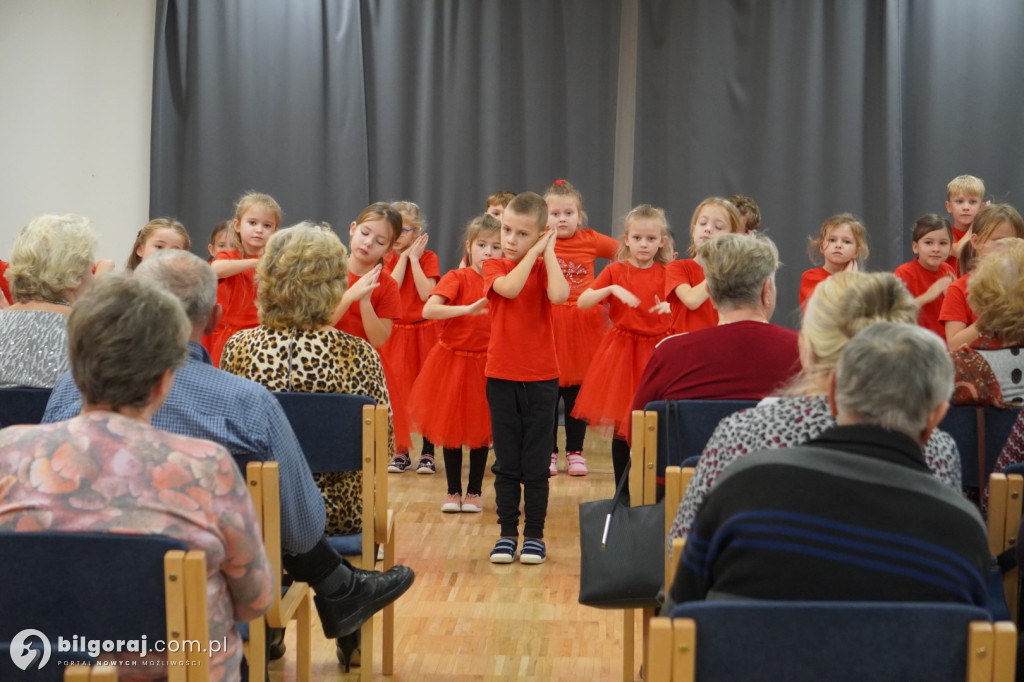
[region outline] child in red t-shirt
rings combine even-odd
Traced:
[[[952,179],[947,185],[947,199],[945,203],[946,210],[953,218],[952,230],[953,238],[951,253],[947,261],[958,277],[967,273],[970,268],[960,268],[960,253],[970,242],[971,229],[978,212],[984,204],[985,187],[983,179],[970,175],[961,175]]]
[[[619,241],[583,226],[586,222],[581,193],[567,181],[559,179],[543,195],[548,205],[548,228],[556,231],[555,253],[560,268],[570,287],[567,303],[552,308],[556,350],[559,364],[559,399],[564,406],[567,472],[572,476],[582,476],[588,473],[582,453],[586,432],[586,422],[571,416],[585,375],[608,327],[606,313],[602,307],[578,308],[577,303],[578,296],[593,283],[595,273],[594,262],[596,258],[612,259],[619,247]],[[558,448],[557,443],[557,406],[556,402],[556,420],[550,466],[550,475],[557,475]]]
[[[382,275],[390,275],[399,288],[403,315],[394,322],[388,341],[379,349],[382,360],[390,368],[397,390],[406,396],[410,395],[413,386],[427,356],[436,343],[440,327],[436,321],[425,319],[422,313],[424,304],[440,277],[439,259],[435,253],[425,249],[428,235],[424,232],[425,222],[419,207],[411,202],[401,201],[390,204],[402,216],[402,232],[383,261]],[[416,470],[420,474],[435,474],[434,444],[424,436],[420,458]]]
[[[126,264],[126,271],[133,272],[145,258],[160,250],[169,249],[190,250],[191,246],[190,236],[182,223],[172,218],[157,218],[150,221],[139,230]]]
[[[917,258],[896,268],[894,274],[904,282],[920,307],[918,324],[933,331],[945,340],[944,325],[938,320],[946,291],[955,278],[955,273],[947,262],[952,246],[952,231],[948,222],[938,214],[927,214],[917,219],[912,232],[912,249]]]
[[[448,493],[440,509],[444,512],[482,512],[482,485],[491,436],[490,419],[487,406],[485,369],[490,326],[481,265],[489,259],[501,257],[500,221],[485,213],[472,220],[467,227],[465,252],[469,266],[448,272],[434,289],[423,308],[424,317],[433,320],[448,320],[422,368],[410,394],[409,407],[414,423],[424,438],[442,445]],[[469,477],[464,500],[461,479],[463,445],[469,447]]]
[[[211,265],[218,278],[217,302],[221,305],[223,313],[218,325],[209,337],[208,351],[214,364],[218,366],[224,343],[237,331],[258,326],[259,322],[256,301],[255,267],[267,241],[278,230],[282,217],[281,208],[271,196],[263,193],[249,192],[241,197],[235,205],[235,216],[232,224],[236,248],[216,254]]]
[[[0,293],[2,293],[0,304],[0,308],[3,308],[12,303],[12,301],[9,289],[9,284],[5,276],[5,273],[8,267],[8,263],[0,259]]]
[[[670,260],[669,228],[663,209],[641,204],[627,215],[618,260],[605,268],[590,288],[580,295],[578,305],[586,310],[608,298],[612,328],[605,335],[585,379],[576,404],[575,416],[596,427],[603,428],[613,434],[612,457],[616,482],[623,475],[629,459],[628,437],[630,408],[638,382],[657,343],[669,334],[672,321],[672,312],[669,302],[660,300],[665,290],[666,265]]]
[[[971,272],[980,260],[1000,247],[999,240],[1012,237],[1024,238],[1024,224],[1017,210],[1007,204],[991,204],[985,206],[977,213],[967,242],[963,244],[959,257],[962,269],[968,272],[950,284],[938,318],[944,325],[948,349],[953,350],[974,342],[979,336],[976,323],[978,317],[971,308],[967,299],[967,288]]]
[[[810,240],[808,247],[808,254],[812,262],[817,262],[818,253],[824,256],[824,265],[803,272],[799,294],[799,303],[802,310],[817,284],[831,275],[841,271],[858,271],[858,261],[863,262],[869,255],[865,226],[851,214],[843,213],[828,218],[821,226],[818,237]]]
[[[219,222],[215,225],[210,234],[209,242],[207,247],[209,255],[208,261],[212,262],[219,252],[231,250],[233,242],[232,237],[233,232],[231,219]]]
[[[720,197],[708,197],[696,207],[691,220],[689,253],[692,258],[670,262],[666,270],[666,296],[674,311],[673,330],[677,334],[717,326],[718,314],[708,296],[703,269],[695,257],[697,249],[700,245],[722,234],[744,232],[742,219],[736,207],[729,201]]]
[[[545,562],[546,548],[542,538],[548,502],[550,449],[558,389],[559,372],[550,307],[567,301],[570,288],[555,258],[555,231],[545,229],[548,221],[548,207],[542,196],[529,192],[517,195],[505,209],[502,220],[502,249],[504,258],[486,260],[482,266],[485,291],[491,313],[491,328],[485,370],[495,456],[495,496],[501,535],[490,555],[491,563],[511,563],[515,558],[519,533],[519,499],[523,499],[524,541],[519,561],[525,565]]]
[[[397,284],[389,277],[382,274],[382,260],[400,235],[402,223],[401,215],[386,202],[377,202],[365,208],[350,225],[347,288],[333,315],[337,329],[366,340],[377,350],[389,339],[394,321],[402,316],[401,300]],[[391,405],[396,451],[389,466],[389,471],[404,471],[409,464],[408,452],[411,445],[410,427],[407,406],[407,394],[402,392],[393,375],[393,368],[381,357]]]

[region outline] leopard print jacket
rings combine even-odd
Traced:
[[[224,370],[254,380],[272,391],[327,392],[364,395],[374,399],[378,404],[390,404],[380,357],[367,341],[337,330],[321,330],[273,329],[258,327],[237,332],[225,344],[220,366]],[[360,475],[357,471],[313,475],[323,495],[327,513],[327,535],[343,535],[361,532],[361,504]],[[389,455],[394,452],[394,436],[389,416]]]

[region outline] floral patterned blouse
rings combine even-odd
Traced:
[[[206,551],[208,610],[211,640],[228,639],[225,651],[211,653],[211,680],[239,681],[242,646],[234,622],[250,620],[265,612],[271,602],[272,579],[256,516],[246,485],[228,451],[211,442],[172,434],[112,412],[92,411],[67,421],[37,426],[14,426],[0,431],[0,530],[22,532],[47,530],[161,535],[179,539],[191,548]]]
[[[771,398],[750,409],[742,410],[723,419],[716,428],[701,455],[694,474],[681,502],[667,540],[670,552],[672,539],[686,537],[694,521],[700,506],[713,484],[731,463],[744,455],[758,450],[790,447],[804,444],[837,424],[824,396]],[[961,472],[959,452],[954,439],[946,432],[935,430],[924,447],[924,455],[929,468],[939,479],[957,491],[961,492]]]

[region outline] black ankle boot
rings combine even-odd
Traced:
[[[414,573],[409,567],[399,565],[386,572],[368,571],[353,568],[353,584],[348,588],[326,595],[316,594],[314,600],[323,628],[324,634],[327,638],[334,639],[353,633],[376,612],[393,602],[411,586],[414,580]]]
[[[343,666],[346,673],[350,672],[351,666],[360,666],[360,656],[361,630],[356,631],[343,637],[339,637],[336,642],[336,653],[339,663]]]

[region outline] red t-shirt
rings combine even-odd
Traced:
[[[482,263],[485,292],[489,302],[491,328],[485,371],[486,377],[516,381],[543,381],[558,378],[559,372],[554,340],[551,311],[552,305],[546,291],[548,280],[543,258],[538,258],[518,296],[509,299],[492,290],[495,280],[508,275],[518,264],[506,258],[491,258]]]
[[[894,274],[904,282],[912,295],[916,297],[925,293],[932,284],[945,276],[955,276],[953,270],[944,262],[934,271],[928,270],[916,259],[895,268]],[[919,325],[933,331],[945,340],[944,325],[939,321],[939,317],[945,296],[941,295],[929,303],[921,307],[918,320]]]
[[[399,290],[402,307],[402,316],[396,320],[402,324],[413,324],[423,320],[422,311],[425,301],[421,299],[416,288],[411,263],[407,263],[405,274],[402,284]],[[433,251],[424,251],[420,261],[420,266],[426,277],[436,279],[440,277],[439,259]],[[392,251],[384,258],[381,276],[390,276],[400,256]]]
[[[605,300],[609,305],[609,315],[612,322],[619,329],[646,336],[660,336],[669,331],[673,316],[648,312],[655,304],[655,297],[663,301],[666,277],[666,266],[656,263],[645,269],[638,268],[625,261],[610,263],[594,281],[592,288],[599,289],[616,284],[628,290],[640,299],[640,303],[636,308],[632,308],[623,303],[615,296],[608,296]]]
[[[951,253],[951,254],[945,263],[950,266],[956,276],[960,276],[959,265],[959,259]],[[955,245],[967,232],[959,229],[954,225],[951,228],[953,236],[952,243]]]
[[[806,302],[810,297],[818,284],[826,279],[832,274],[823,267],[820,267],[805,271],[802,275],[799,296],[799,304],[802,310],[806,307]]]
[[[8,263],[0,259],[0,290],[6,299],[8,303],[13,303],[9,288],[9,283],[4,275],[8,267]]]
[[[402,306],[397,283],[390,277],[382,273],[378,280],[379,286],[374,289],[370,296],[371,305],[379,318],[396,320],[402,315]],[[345,313],[335,325],[335,328],[368,341],[362,319],[359,302],[353,302]],[[359,280],[361,276],[348,271],[347,282],[349,287]]]
[[[575,305],[580,293],[592,285],[595,275],[594,262],[596,258],[613,259],[621,242],[588,228],[577,230],[572,237],[565,239],[556,239],[555,250],[557,261],[569,285],[570,293],[565,305]]]
[[[689,332],[716,326],[718,322],[718,314],[710,298],[703,303],[695,310],[690,310],[678,297],[675,292],[676,287],[684,283],[693,287],[706,280],[702,267],[693,259],[685,259],[671,262],[666,267],[666,289],[665,294],[673,309],[674,313],[672,328],[676,333]]]
[[[939,315],[939,321],[943,323],[950,321],[959,321],[970,327],[978,318],[969,305],[967,298],[967,289],[970,273],[968,273],[953,282],[947,290]]]
[[[223,314],[220,325],[235,327],[241,329],[252,328],[259,325],[258,311],[256,305],[257,287],[255,281],[255,269],[249,269],[235,275],[218,280],[217,301],[223,308]],[[215,257],[214,261],[227,260],[243,260],[240,250],[220,251]]]
[[[486,351],[490,334],[490,317],[487,313],[480,315],[465,315],[448,319],[438,339],[452,349],[475,352]],[[467,267],[447,272],[430,294],[445,297],[447,305],[470,305],[484,296],[484,281],[482,276],[471,267]]]
[[[797,332],[776,325],[753,321],[741,321],[667,338],[656,347],[639,382],[631,407],[642,410],[650,402],[658,400],[701,399],[760,399],[771,394],[791,379],[800,368]]]

